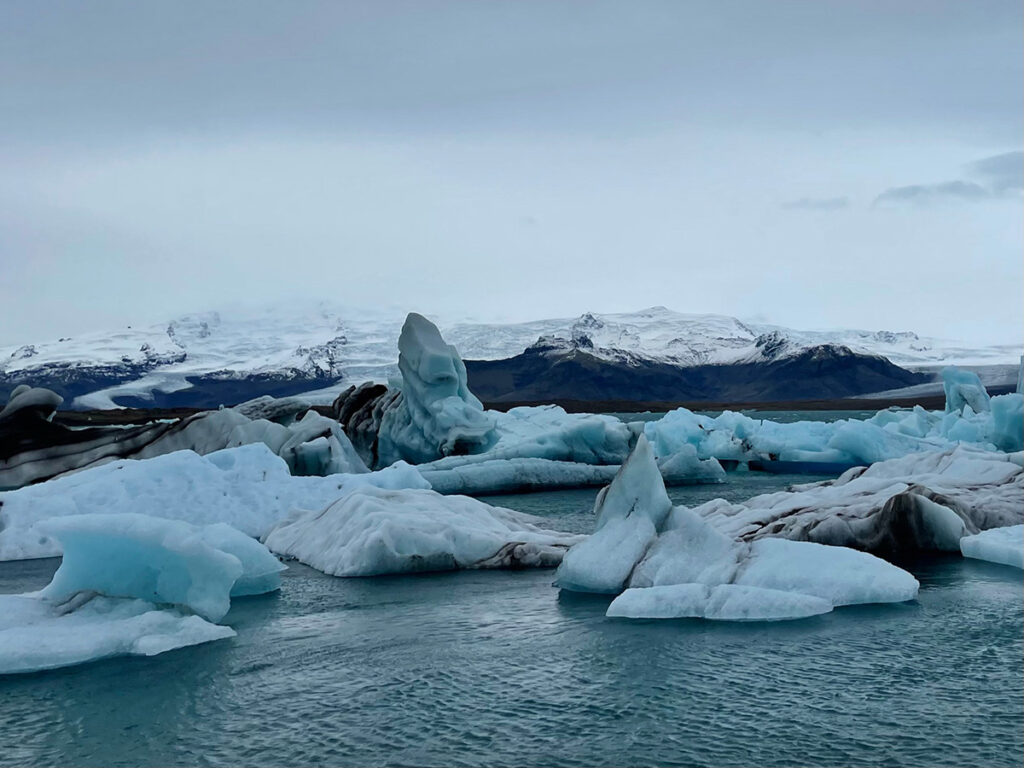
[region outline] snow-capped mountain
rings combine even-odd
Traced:
[[[466,359],[499,359],[514,356],[537,342],[551,346],[586,349],[596,357],[622,361],[632,355],[653,361],[679,365],[729,364],[792,354],[817,345],[844,346],[859,354],[880,355],[901,366],[911,368],[953,364],[966,365],[1011,364],[1018,360],[1021,345],[994,345],[976,349],[957,341],[924,337],[909,331],[873,331],[857,330],[805,331],[762,323],[744,322],[732,316],[708,314],[683,314],[660,306],[631,313],[611,314],[587,313],[578,318],[545,320],[514,324],[459,324],[443,329],[446,339],[455,345]]]
[[[0,397],[21,382],[53,387],[82,407],[109,407],[150,402],[216,404],[254,393],[282,395],[315,390],[332,391],[369,380],[384,381],[396,374],[397,340],[404,315],[384,310],[358,310],[322,301],[305,307],[292,304],[244,311],[190,314],[162,324],[63,337],[56,340],[0,348]],[[1009,345],[972,349],[956,342],[921,337],[911,332],[845,330],[807,331],[741,321],[730,316],[686,314],[656,307],[632,313],[610,314],[587,313],[579,317],[504,324],[438,322],[445,337],[468,360],[496,360],[514,357],[528,349],[552,354],[578,350],[595,359],[628,365],[652,363],[675,367],[745,364],[782,360],[821,346],[844,347],[860,355],[880,355],[905,368],[926,367],[953,363],[978,365],[1016,363],[1020,347]]]

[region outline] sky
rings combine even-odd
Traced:
[[[852,328],[906,330],[982,343],[1019,341],[1024,334],[1022,188],[1024,184],[1024,10],[1014,1],[679,0],[434,2],[430,0],[149,2],[0,1],[0,344],[19,344],[234,305],[332,300],[358,307],[390,307],[481,321],[513,321],[665,306],[684,312],[727,314],[805,329]]]

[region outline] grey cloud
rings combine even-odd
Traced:
[[[995,194],[1024,189],[1024,151],[1013,151],[989,157],[976,161],[968,166],[968,170],[973,176],[986,180]]]
[[[962,180],[954,180],[935,184],[920,184],[889,188],[875,198],[874,205],[881,205],[891,203],[903,203],[926,204],[943,201],[977,201],[989,199],[994,196],[991,190],[978,184]]]
[[[678,122],[800,127],[815,132],[854,125],[924,125],[964,136],[1020,134],[1020,3],[1002,0],[979,7],[959,0],[931,0],[926,14],[914,3],[879,3],[872,9],[839,0],[705,3],[546,0],[516,3],[476,3],[453,0],[327,0],[146,3],[118,0],[91,3],[56,0],[50,3],[8,2],[0,10],[0,98],[5,110],[0,139],[24,147],[61,139],[78,147],[141,137],[301,131],[338,133],[426,131],[451,132],[510,130],[591,132]]]
[[[1004,198],[1024,190],[1024,152],[1014,151],[983,158],[967,165],[965,169],[968,175],[980,181],[960,179],[931,184],[919,184],[888,188],[875,198],[873,205],[906,203],[924,205],[945,201],[954,202],[974,202]]]
[[[813,198],[805,197],[795,200],[783,203],[782,208],[786,210],[832,211],[848,208],[850,204],[849,198],[845,196],[840,197],[824,198]]]

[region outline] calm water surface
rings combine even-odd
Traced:
[[[609,598],[563,595],[551,587],[552,572],[478,572],[343,581],[293,563],[278,594],[236,600],[227,620],[239,637],[149,658],[114,659],[66,670],[0,679],[0,765],[113,766],[232,765],[443,766],[653,765],[1010,766],[1024,763],[1024,604],[1020,570],[949,557],[905,563],[923,583],[918,602],[893,606],[855,607],[797,622],[751,625],[697,621],[631,622],[603,617]],[[552,517],[553,527],[589,531],[594,490],[499,497],[497,503]],[[795,478],[753,474],[732,476],[729,486],[672,489],[676,502],[694,504],[719,494],[739,499],[781,487]],[[21,592],[47,583],[58,560],[0,563],[0,592]]]

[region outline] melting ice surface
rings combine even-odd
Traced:
[[[799,621],[756,625],[700,621],[622,622],[604,617],[611,597],[562,594],[551,587],[552,571],[468,571],[427,576],[339,579],[292,562],[278,593],[236,601],[223,621],[238,637],[156,656],[116,659],[60,671],[0,679],[0,721],[6,725],[2,765],[481,765],[924,765],[969,766],[1018,765],[1023,761],[1024,611],[1019,570],[952,555],[902,564],[922,582],[918,600],[907,604],[851,607]],[[499,497],[491,501],[526,513],[550,515],[552,529],[589,532],[597,489]],[[693,506],[720,494],[732,502],[813,478],[747,473],[726,486],[669,488],[672,503]],[[0,563],[0,592],[23,593],[47,584],[58,560]]]

